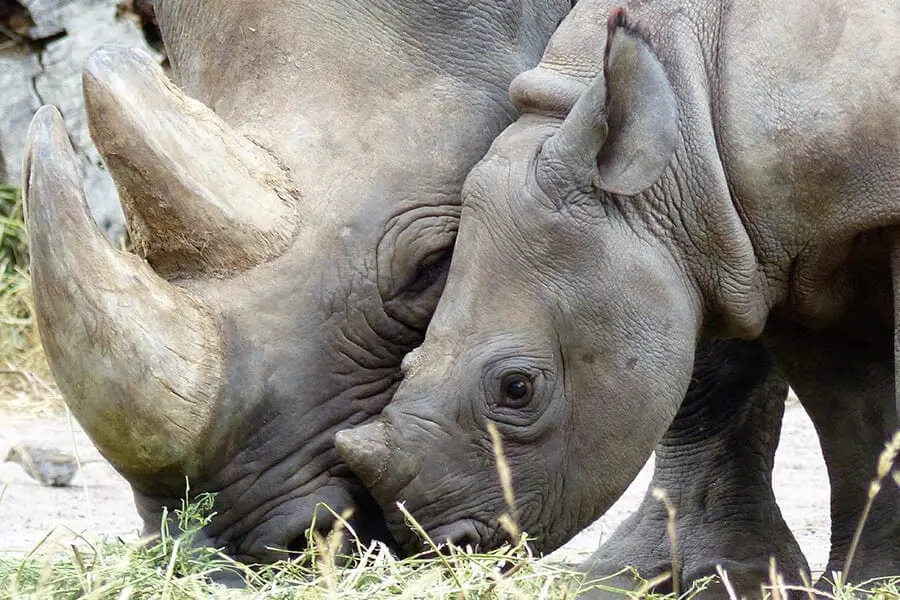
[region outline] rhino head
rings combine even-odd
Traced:
[[[463,177],[514,114],[505,89],[515,74],[535,63],[558,21],[570,7],[570,2],[309,2],[241,0],[161,1],[155,7],[178,88],[144,53],[123,48],[101,48],[87,60],[84,87],[92,135],[117,185],[137,256],[109,246],[89,216],[78,170],[60,113],[44,106],[34,118],[28,141],[25,190],[37,319],[46,355],[66,402],[103,454],[130,482],[146,530],[157,530],[164,507],[178,506],[188,477],[191,493],[215,492],[217,515],[204,531],[207,541],[244,560],[271,560],[304,545],[307,528],[331,529],[333,511],[355,510],[353,523],[363,539],[384,534],[380,509],[340,460],[332,442],[335,431],[367,422],[385,406],[399,383],[401,357],[420,343],[444,283],[457,226]]]
[[[765,318],[732,301],[733,310],[716,313],[726,300],[705,294],[703,275],[691,269],[705,261],[678,231],[646,216],[661,214],[693,217],[679,211],[716,190],[721,178],[708,177],[718,163],[710,137],[685,135],[683,112],[691,93],[674,85],[691,79],[669,75],[668,68],[641,35],[626,25],[622,11],[611,14],[609,42],[600,44],[603,68],[589,86],[542,67],[515,80],[511,89],[523,116],[496,139],[490,151],[466,180],[459,234],[447,284],[422,346],[404,360],[405,379],[379,421],[337,434],[337,447],[383,507],[392,530],[406,546],[417,547],[394,503],[401,501],[434,540],[491,548],[506,540],[497,518],[510,511],[500,485],[488,426],[494,424],[501,436],[516,498],[515,516],[540,552],[558,547],[604,512],[634,479],[676,414],[689,384],[697,341],[705,315],[731,314],[731,335],[757,335]],[[730,248],[739,273],[753,273],[752,253],[738,245]],[[713,149],[695,161],[684,145],[689,138],[692,151]],[[738,298],[747,288],[721,286]],[[710,237],[701,244],[719,243],[725,238]]]

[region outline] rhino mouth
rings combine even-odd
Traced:
[[[479,522],[473,519],[464,519],[450,524],[441,526],[434,529],[429,533],[429,537],[438,547],[451,545],[464,550],[478,551],[482,546],[482,535],[483,525]]]
[[[400,546],[393,540],[380,509],[371,498],[367,501],[360,499],[353,513],[339,518],[334,518],[331,512],[320,505],[313,521],[299,520],[293,526],[286,529],[289,533],[274,531],[271,538],[264,534],[260,537],[254,536],[231,553],[232,557],[249,564],[255,561],[269,562],[273,560],[296,558],[311,549],[310,542],[316,554],[320,553],[335,540],[339,540],[336,555],[337,560],[348,559],[352,556],[358,547],[367,547],[376,541],[381,542],[396,554]],[[264,531],[270,529],[264,525],[258,528]]]
[[[399,511],[391,511],[386,517],[386,531],[395,545],[395,552],[402,556],[416,556],[426,558],[434,558],[441,554],[459,551],[470,552],[478,552],[495,547],[491,545],[495,536],[491,527],[478,519],[466,517],[452,522],[431,527],[423,526],[427,539],[413,528]],[[456,549],[451,551],[450,546]]]
[[[319,489],[313,498],[306,495],[279,501],[277,505],[261,516],[251,513],[237,518],[230,509],[218,515],[187,540],[191,547],[217,549],[232,559],[248,565],[255,565],[295,559],[310,550],[311,541],[317,554],[324,549],[320,545],[332,543],[335,535],[339,535],[341,542],[337,550],[337,558],[350,557],[359,547],[366,548],[377,540],[396,554],[402,554],[401,545],[392,536],[380,507],[366,492],[355,490],[352,501],[340,499],[348,496],[344,487],[337,489]],[[160,506],[170,506],[176,504],[153,497],[138,497],[138,508],[148,507],[149,511],[144,514],[145,534],[152,535],[159,531]],[[169,510],[169,531],[178,531],[178,525],[172,522],[173,510]]]

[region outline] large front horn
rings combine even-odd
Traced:
[[[90,132],[116,183],[135,247],[164,278],[204,274],[228,275],[280,255],[288,245],[296,228],[295,194],[282,167],[269,154],[232,129],[205,105],[184,95],[169,80],[148,53],[132,48],[105,46],[91,53],[82,72]]]
[[[224,365],[223,343],[214,320],[201,303],[184,290],[164,281],[140,258],[113,249],[92,220],[84,195],[75,155],[59,111],[46,105],[36,113],[28,134],[25,164],[26,217],[31,255],[31,269],[38,324],[44,350],[67,404],[102,452],[119,469],[131,474],[156,473],[173,465],[190,474],[198,444],[208,426],[223,381]]]

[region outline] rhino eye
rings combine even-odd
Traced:
[[[440,280],[448,269],[452,253],[452,249],[434,253],[426,258],[419,266],[414,278],[406,290],[416,293],[423,292]]]
[[[501,386],[501,405],[510,408],[521,408],[528,404],[533,396],[534,388],[532,379],[526,375],[521,373],[512,373],[504,376]]]

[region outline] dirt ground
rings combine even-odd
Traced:
[[[57,488],[43,487],[31,479],[17,463],[0,463],[0,554],[21,554],[32,549],[50,534],[54,540],[65,542],[80,534],[91,540],[103,535],[117,535],[127,540],[137,538],[140,525],[127,483],[102,459],[78,425],[64,416],[34,417],[0,412],[0,457],[5,457],[10,444],[26,443],[78,453],[83,466],[70,487]],[[828,507],[828,482],[815,433],[802,408],[794,401],[789,401],[774,476],[776,495],[786,520],[800,543],[815,573],[821,572],[827,559],[829,522]],[[638,478],[616,505],[600,520],[575,538],[555,555],[569,559],[590,552],[638,505],[650,480],[651,463],[647,464]]]

